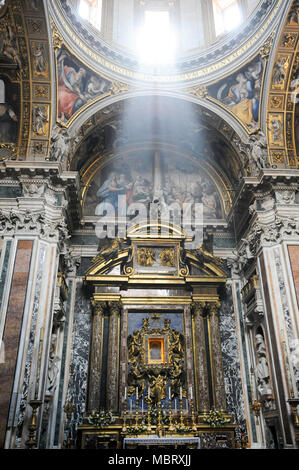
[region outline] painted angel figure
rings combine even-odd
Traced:
[[[105,80],[98,77],[94,75],[92,75],[87,86],[87,92],[86,96],[93,98],[96,96],[105,92],[107,87],[107,83]]]

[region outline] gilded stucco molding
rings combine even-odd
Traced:
[[[299,7],[296,1],[292,4],[279,38],[272,68],[271,82],[269,88],[268,94],[267,115],[267,142],[269,158],[271,164],[277,167],[288,167],[296,168],[298,164],[295,133],[295,116],[297,96],[297,88],[296,81],[298,77],[299,49],[299,20],[298,15]]]

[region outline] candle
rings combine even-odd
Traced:
[[[192,401],[193,397],[193,390],[191,386],[190,388],[190,398]]]
[[[138,400],[138,387],[136,387],[136,400]]]
[[[148,399],[150,399],[150,384],[148,387]]]
[[[182,387],[180,387],[180,400],[182,400]]]
[[[171,387],[169,387],[169,401],[171,401]]]
[[[125,387],[125,392],[124,397],[125,401],[127,398],[127,387]]]

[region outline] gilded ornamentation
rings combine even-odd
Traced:
[[[51,22],[52,34],[53,42],[53,46],[55,51],[60,49],[63,43],[63,39],[54,22],[52,20]]]
[[[137,261],[140,266],[153,266],[156,260],[155,250],[151,248],[141,247],[137,249]]]
[[[284,97],[280,95],[272,95],[270,99],[270,107],[276,109],[282,109],[283,105]]]
[[[284,163],[284,151],[275,151],[271,153],[272,162],[275,163],[280,163],[278,164]]]
[[[164,326],[161,328],[151,327],[149,317],[145,317],[141,330],[136,330],[128,338],[128,361],[130,365],[128,377],[128,395],[134,395],[137,387],[140,396],[143,394],[147,386],[151,398],[156,402],[166,397],[167,386],[168,382],[174,396],[179,396],[179,392],[184,376],[184,349],[183,338],[179,331],[171,328],[171,321],[167,319],[164,320]],[[167,352],[165,352],[164,362],[153,363],[147,360],[150,352],[148,349],[150,344],[149,338],[153,343],[165,341],[167,345]]]
[[[269,126],[268,128],[270,136],[270,144],[274,146],[283,146],[283,116],[280,114],[272,114],[274,115],[269,115]]]
[[[129,91],[130,87],[126,84],[119,82],[113,82],[109,90],[109,91],[114,95],[122,93]]]
[[[34,97],[37,98],[42,98],[49,99],[49,87],[46,85],[35,85],[34,88]]]
[[[165,248],[164,250],[163,248],[159,254],[159,257],[163,266],[174,267],[175,265],[175,255],[174,248]]]
[[[123,249],[123,242],[118,238],[114,238],[116,239],[107,239],[103,241],[100,246],[99,253],[91,260],[94,264],[100,261],[107,261],[116,257],[117,257],[118,253]]]
[[[264,59],[268,59],[269,56],[271,52],[274,38],[275,36],[276,31],[274,31],[265,42],[260,50],[260,54],[263,60]]]
[[[193,95],[194,95],[199,98],[204,99],[208,96],[208,91],[206,87],[207,86],[201,85],[190,88],[190,89],[187,90],[187,92]]]
[[[286,33],[283,35],[282,42],[282,46],[286,48],[294,48],[295,44],[296,44],[297,34],[291,33]]]

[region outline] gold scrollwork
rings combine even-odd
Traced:
[[[159,257],[163,266],[174,267],[175,267],[175,253],[174,248],[165,248],[164,250],[163,248],[159,254]]]
[[[51,22],[52,33],[53,45],[55,51],[60,49],[63,43],[63,39],[55,24],[53,20]]]
[[[184,344],[183,337],[178,330],[171,328],[171,322],[168,318],[164,319],[164,326],[159,328],[150,326],[150,319],[147,317],[143,319],[142,328],[133,332],[128,338],[128,361],[130,365],[128,377],[128,394],[133,396],[137,389],[142,396],[147,386],[152,400],[157,401],[165,398],[167,382],[171,386],[172,394],[178,397],[180,386],[182,385],[184,374]],[[153,345],[157,346],[157,359],[152,359],[151,354]]]

